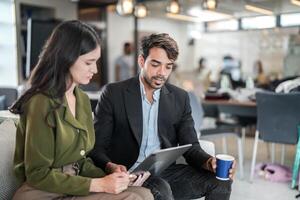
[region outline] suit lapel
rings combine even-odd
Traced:
[[[143,117],[142,112],[142,106],[139,81],[138,75],[137,77],[133,78],[128,87],[124,92],[124,95],[125,107],[129,122],[130,126],[137,141],[140,147],[141,144],[142,136]]]
[[[161,91],[159,103],[158,120],[158,131],[161,142],[161,144],[163,148],[170,147],[172,146],[169,141],[167,133],[169,126],[171,122],[172,116],[169,115],[173,113],[174,113],[175,103],[174,95],[164,86],[163,86]]]

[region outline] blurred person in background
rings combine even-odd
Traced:
[[[254,72],[254,76],[255,82],[258,88],[259,87],[266,87],[269,83],[269,78],[265,75],[262,62],[261,60],[256,60],[254,64],[253,70]]]
[[[242,77],[241,66],[241,61],[239,61],[235,59],[230,55],[227,55],[223,57],[223,63],[221,73],[221,80],[223,75],[228,77],[230,81],[230,85],[232,86],[232,89],[235,89],[239,87],[244,87],[244,83],[241,78]]]
[[[195,89],[197,91],[195,91],[198,96],[203,97],[203,96],[208,89],[211,83],[210,77],[211,73],[211,71],[207,66],[207,60],[203,57],[202,56],[199,60],[197,69],[195,71],[196,80],[195,81],[196,84]]]
[[[123,55],[119,56],[116,61],[115,68],[115,77],[116,81],[120,81],[125,80],[129,78],[133,77],[134,73],[134,59],[132,51],[133,48],[131,43],[127,42],[125,42],[123,48]]]

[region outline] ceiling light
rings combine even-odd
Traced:
[[[189,15],[184,15],[176,14],[168,13],[165,15],[169,18],[179,20],[193,22],[199,22],[199,23],[203,21],[199,18],[197,17],[187,16]]]
[[[203,0],[203,1],[202,5],[203,9],[211,10],[215,10],[217,7],[217,0]]]
[[[141,3],[139,3],[135,6],[134,11],[134,15],[139,18],[142,18],[147,16],[147,9],[145,5]]]
[[[178,14],[180,11],[180,6],[178,2],[178,0],[171,0],[168,6],[167,5],[167,10],[169,13]]]
[[[166,16],[173,19],[185,21],[196,22],[196,23],[205,22],[221,20],[232,18],[232,16],[212,11],[207,11],[207,10],[205,11],[197,12],[197,15],[192,16],[190,15],[184,15],[167,13]]]
[[[300,1],[298,0],[291,0],[291,3],[295,5],[300,6]]]
[[[202,10],[199,8],[196,7],[192,8],[187,11],[188,15],[200,18],[201,20],[206,22],[207,21],[212,21],[223,20],[227,19],[232,18],[232,15],[230,15],[214,11],[206,10]]]
[[[251,11],[266,15],[273,15],[273,12],[269,10],[255,6],[249,5],[245,5],[245,9]]]
[[[119,0],[116,7],[117,13],[121,15],[129,15],[133,13],[133,0]]]

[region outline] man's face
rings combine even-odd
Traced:
[[[131,44],[127,46],[126,46],[124,50],[125,54],[126,55],[130,55],[132,52],[132,45]]]
[[[139,65],[141,69],[141,73],[143,82],[149,87],[153,89],[158,89],[162,87],[164,85],[172,71],[174,61],[169,59],[165,50],[161,48],[157,48],[155,47],[150,49],[148,57],[146,59],[141,55],[139,56],[138,61]]]

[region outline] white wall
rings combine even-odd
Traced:
[[[188,39],[187,34],[187,24],[177,21],[166,19],[160,19],[147,17],[139,20],[139,31],[143,33],[143,32],[156,33],[160,33],[164,32],[169,34],[178,42],[179,50],[179,56],[177,62],[179,69],[188,68],[194,65],[194,46],[188,46],[189,37]],[[108,48],[109,82],[115,81],[114,75],[115,73],[114,64],[117,57],[122,54],[122,47],[124,42],[128,41],[133,43],[134,25],[134,17],[123,17],[118,15],[114,12],[110,12],[108,15]]]
[[[13,12],[14,8],[14,4],[13,1],[6,0],[0,2],[0,11],[1,15],[0,20],[0,72],[0,86],[17,86],[17,78],[18,80],[17,71],[17,65],[16,38],[16,34],[15,17]]]
[[[107,18],[107,25],[108,25],[107,29],[108,33],[107,37],[108,39],[107,43],[108,47],[107,49],[108,55],[108,76],[109,74],[108,81],[112,83],[115,79],[115,68],[114,70],[115,61],[119,55],[120,56],[123,52],[123,44],[126,42],[133,42],[134,40],[134,18],[132,17],[122,17],[113,12],[109,12]]]

